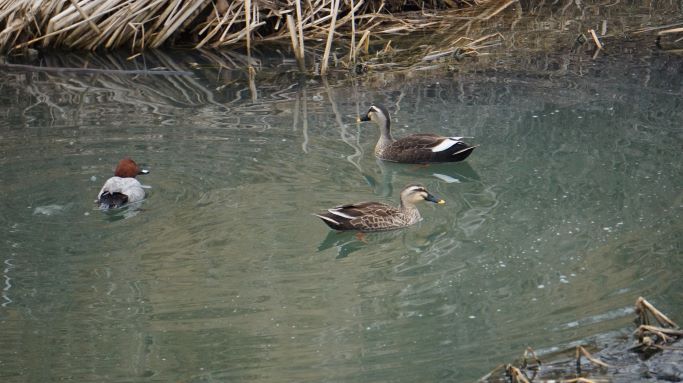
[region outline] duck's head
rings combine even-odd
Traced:
[[[118,164],[115,171],[115,176],[125,178],[129,177],[134,178],[140,174],[148,174],[150,170],[143,169],[136,164],[130,157],[124,157]]]
[[[432,202],[438,204],[445,204],[445,201],[436,197],[427,191],[425,187],[419,184],[412,184],[407,186],[402,190],[401,195],[401,202],[404,203],[414,204],[418,202],[425,201]]]
[[[390,121],[390,117],[389,113],[385,107],[377,104],[373,104],[365,114],[360,116],[359,119],[360,122],[367,121],[372,121],[376,123],[381,126],[389,126]]]

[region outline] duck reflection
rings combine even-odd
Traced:
[[[384,245],[396,241],[400,241],[405,248],[418,252],[422,252],[433,246],[438,240],[446,234],[446,230],[435,228],[433,232],[426,233],[418,227],[413,227],[405,229],[393,231],[369,233],[330,231],[322,241],[318,247],[317,251],[322,252],[332,248],[336,249],[336,255],[335,259],[345,258],[351,254],[360,250],[373,248],[379,245]]]
[[[394,177],[408,177],[412,179],[425,179],[431,177],[438,179],[443,182],[449,183],[458,183],[479,182],[480,178],[477,172],[466,162],[422,165],[409,165],[377,160],[377,164],[380,171],[378,175],[374,176],[371,174],[363,173],[364,179],[377,195],[388,197],[393,194]]]
[[[142,207],[143,201],[136,201],[138,202],[129,203],[124,206],[103,211],[102,212],[105,220],[111,223],[126,219],[132,218],[145,211]]]
[[[446,209],[450,210],[448,222],[449,231],[457,231],[468,237],[472,236],[485,225],[492,210],[499,205],[499,199],[496,190],[496,184],[489,184],[481,179],[477,171],[467,162],[422,165],[408,165],[377,160],[379,172],[374,174],[364,173],[362,175],[365,181],[377,195],[390,199],[394,193],[394,185],[401,188],[406,180],[423,179],[421,180],[434,179],[432,187],[447,201]]]

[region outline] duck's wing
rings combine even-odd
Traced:
[[[329,209],[325,212],[315,215],[320,218],[330,227],[336,230],[353,230],[368,231],[385,230],[385,226],[389,219],[398,213],[398,209],[389,205],[377,202],[361,202],[350,204],[342,205]]]
[[[425,133],[421,133],[404,137],[393,142],[386,150],[388,159],[400,162],[422,163],[435,162],[452,162],[464,160],[472,151],[475,147],[469,145],[462,141],[463,137],[447,137],[434,134]]]

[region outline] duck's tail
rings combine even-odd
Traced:
[[[104,210],[109,209],[116,208],[120,207],[124,205],[128,202],[128,198],[125,194],[119,193],[114,193],[104,192],[100,197],[98,201],[100,208]]]
[[[472,152],[477,146],[469,146],[455,152],[451,154],[451,161],[456,162],[465,160]]]
[[[341,228],[341,223],[333,219],[325,214],[325,213],[321,214],[317,214],[313,213],[312,215],[313,215],[323,220],[324,223],[328,226],[333,229],[339,230],[340,226]]]

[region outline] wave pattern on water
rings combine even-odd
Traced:
[[[255,83],[256,94],[241,69],[217,71],[200,66],[191,77],[70,76],[13,72],[0,74],[1,84],[14,90],[0,95],[4,118],[1,124],[0,222],[8,233],[0,244],[2,267],[0,317],[5,342],[0,354],[2,377],[10,381],[73,379],[88,381],[323,381],[460,381],[480,376],[491,367],[520,353],[529,343],[542,350],[621,328],[630,316],[625,308],[640,294],[664,302],[675,300],[680,289],[681,174],[680,75],[666,57],[651,56],[642,67],[605,58],[584,69],[570,59],[567,70],[552,76],[501,68],[499,72],[467,72],[436,78],[387,74],[379,88],[367,78],[329,83],[285,74]],[[466,163],[417,166],[383,163],[371,158],[377,127],[354,124],[355,117],[372,102],[384,102],[392,114],[396,137],[419,131],[471,136],[480,146]],[[374,200],[397,203],[397,193],[405,184],[419,181],[448,203],[420,206],[424,221],[404,230],[358,238],[352,233],[333,233],[310,213],[341,203]],[[152,171],[142,180],[152,188],[134,216],[124,220],[95,210],[93,199],[121,155],[130,155]],[[646,83],[618,80],[631,71],[650,74]],[[680,306],[663,307],[676,318]],[[43,353],[47,341],[53,352]]]

